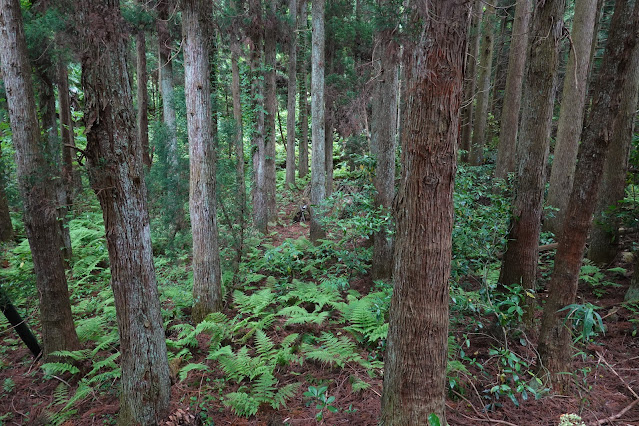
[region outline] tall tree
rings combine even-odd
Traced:
[[[517,0],[515,10],[509,57],[508,69],[504,97],[504,104],[502,110],[497,161],[495,175],[499,178],[504,178],[511,172],[515,170],[515,160],[516,144],[522,93],[522,86],[528,46],[528,37],[531,12],[531,0]]]
[[[571,33],[572,47],[565,75],[558,127],[547,200],[547,204],[559,209],[554,215],[545,220],[544,228],[558,235],[563,222],[563,217],[572,187],[579,140],[581,135],[584,114],[586,90],[593,38],[593,34],[597,13],[597,0],[583,0],[575,3],[575,10]]]
[[[476,107],[471,146],[470,161],[471,165],[480,165],[483,161],[483,151],[486,143],[491,81],[494,44],[495,20],[495,7],[487,3],[484,15],[484,21],[482,31],[479,64],[477,103]]]
[[[639,90],[639,50],[634,51],[631,65],[632,73],[626,81],[626,86],[623,90],[619,114],[615,117],[612,129],[611,143],[606,158],[602,183],[598,194],[595,215],[595,223],[591,232],[588,258],[598,264],[609,264],[614,260],[619,244],[619,221],[615,219],[615,215],[609,214],[611,208],[618,207],[618,203],[624,199],[629,161],[629,156],[635,128],[635,121],[637,114],[637,105]]]
[[[58,66],[57,78],[61,135],[62,145],[62,172],[63,182],[66,193],[66,204],[70,210],[73,203],[74,193],[78,185],[76,185],[77,181],[73,166],[73,158],[75,146],[75,142],[73,126],[73,121],[71,115],[70,99],[67,64],[63,57],[59,57],[57,68]]]
[[[308,93],[307,86],[308,74],[307,70],[308,66],[307,54],[306,53],[308,24],[307,19],[308,13],[306,0],[299,0],[300,10],[298,24],[298,30],[300,33],[299,49],[301,58],[298,62],[300,67],[299,78],[299,123],[300,130],[298,174],[301,179],[308,174],[309,163],[308,154]]]
[[[376,160],[375,175],[373,181],[376,190],[375,199],[375,206],[390,211],[395,191],[395,171],[397,116],[397,98],[399,45],[393,37],[396,25],[392,22],[380,22],[383,26],[376,35],[377,43],[373,55],[374,72],[377,77],[374,90],[372,102],[371,135],[371,154]],[[371,272],[374,279],[388,279],[392,277],[393,259],[393,244],[388,227],[384,224],[374,235],[374,248]],[[391,1],[386,0],[380,0],[378,3],[380,10],[389,9]]]
[[[268,219],[265,168],[266,157],[265,134],[265,112],[263,107],[264,97],[264,80],[261,76],[262,68],[262,56],[264,33],[261,3],[259,0],[249,0],[249,13],[255,22],[250,32],[251,42],[251,55],[250,60],[253,79],[251,90],[252,96],[252,108],[255,122],[252,134],[253,145],[253,224],[261,233],[267,233]]]
[[[151,160],[149,144],[148,123],[148,92],[147,88],[148,78],[146,54],[146,38],[144,28],[139,28],[136,33],[137,83],[137,125],[138,135],[142,148],[142,156],[143,162],[147,167],[151,168]]]
[[[286,184],[290,186],[295,185],[295,144],[296,140],[295,129],[296,107],[297,67],[297,0],[289,0],[289,17],[290,21],[289,38],[288,93],[287,94],[287,135],[286,168]]]
[[[468,161],[471,149],[471,142],[473,123],[473,116],[476,86],[476,73],[480,44],[480,29],[483,12],[483,2],[480,0],[474,0],[472,8],[470,27],[468,34],[469,39],[467,47],[467,51],[464,70],[464,103],[462,109],[462,124],[460,142],[460,147],[464,152],[462,155],[462,161]]]
[[[121,387],[119,424],[158,424],[166,415],[169,407],[170,385],[166,346],[155,272],[153,263],[141,144],[137,136],[136,121],[128,70],[126,64],[128,46],[117,0],[80,0],[75,4],[82,44],[82,85],[85,95],[85,114],[87,145],[86,152],[90,182],[102,208],[111,270],[111,284],[114,295],[120,341]]]
[[[208,40],[212,37],[207,28],[208,20],[213,15],[206,0],[183,0],[182,11],[182,23],[184,35],[185,86],[190,162],[190,191],[189,206],[193,239],[193,297],[194,303],[192,315],[194,321],[199,324],[209,313],[219,310],[222,304],[221,277],[216,210],[216,129],[212,128],[210,87],[209,80],[209,49]]]
[[[0,150],[0,242],[7,242],[13,240],[14,233],[10,213],[7,195],[5,190],[7,181],[2,152]],[[2,136],[2,132],[0,130],[0,136]]]
[[[310,225],[310,239],[315,242],[326,235],[320,221],[323,214],[321,207],[322,203],[326,197],[325,138],[325,103],[324,96],[325,82],[324,78],[325,64],[324,57],[325,31],[324,26],[325,0],[313,0],[312,5],[312,18],[311,95],[312,135],[311,196],[312,207]]]
[[[626,87],[626,82],[635,71],[631,68],[633,52],[639,48],[639,3],[634,0],[617,0],[602,64],[597,78],[593,86],[594,98],[583,133],[583,141],[578,152],[578,164],[573,187],[559,239],[559,244],[555,258],[555,265],[548,288],[549,294],[543,313],[538,350],[541,364],[548,371],[557,391],[568,391],[572,377],[564,372],[571,372],[571,332],[567,325],[566,317],[568,313],[564,308],[574,303],[578,286],[578,279],[587,237],[591,222],[607,149],[611,141],[612,126],[619,111],[623,91]]]
[[[543,196],[546,179],[546,164],[548,153],[560,44],[563,28],[563,14],[566,0],[549,0],[542,3],[538,3],[532,21],[531,43],[528,56],[529,65],[526,79],[520,135],[517,147],[518,168],[516,188],[510,230],[508,234],[506,250],[503,260],[499,282],[504,285],[521,284],[524,289],[531,290],[536,288],[539,237],[540,233]],[[529,294],[524,303],[530,307],[534,300]],[[528,309],[528,320],[531,319],[532,310]]]
[[[267,213],[269,222],[277,220],[276,197],[276,172],[275,161],[276,151],[275,147],[276,143],[276,129],[275,125],[278,108],[276,93],[276,64],[277,29],[278,21],[276,15],[276,0],[271,0],[267,3],[267,7],[264,44],[264,62],[265,68],[264,72],[265,90],[264,109],[266,114],[265,119],[266,136],[265,140],[264,173],[264,181],[266,200]]]
[[[245,219],[247,211],[247,194],[245,176],[244,138],[243,129],[240,80],[239,65],[238,63],[241,50],[239,34],[232,30],[230,36],[231,63],[232,79],[231,87],[233,107],[233,113],[235,125],[235,143],[236,169],[236,182],[238,189],[239,201],[238,199],[239,211],[239,231],[236,261],[236,267],[239,268],[244,244]],[[234,0],[231,4],[232,9],[236,11],[236,3]],[[238,16],[237,11],[233,15]]]
[[[165,133],[167,172],[167,195],[172,207],[171,217],[174,233],[182,229],[184,225],[184,214],[178,185],[180,174],[177,134],[173,68],[172,45],[173,41],[169,27],[169,22],[171,14],[169,0],[158,0],[158,17],[156,23],[157,39],[158,45],[159,79],[160,90],[162,97],[162,114]]]
[[[79,349],[79,342],[73,323],[64,266],[62,233],[59,226],[57,193],[55,184],[56,170],[48,158],[47,140],[41,138],[37,117],[35,99],[31,78],[31,66],[29,62],[19,0],[0,0],[0,65],[6,92],[13,142],[16,152],[15,158],[20,191],[24,206],[24,223],[33,259],[39,302],[43,341],[43,351],[46,358],[53,351]]]
[[[395,206],[397,225],[393,295],[391,303],[383,388],[381,425],[425,424],[431,412],[439,416],[441,424],[445,424],[445,401],[448,330],[449,279],[451,264],[453,213],[453,194],[466,39],[468,2],[464,0],[416,0],[411,3],[407,40],[403,57],[406,80],[406,104],[402,134],[402,178]]]

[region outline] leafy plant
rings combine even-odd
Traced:
[[[322,421],[324,417],[326,411],[334,413],[339,412],[338,408],[337,408],[332,405],[335,400],[335,396],[328,396],[328,386],[323,386],[319,387],[309,386],[307,391],[302,394],[311,400],[307,404],[307,406],[312,403],[316,403],[316,408],[318,411],[315,416],[317,421]]]
[[[605,327],[601,315],[596,310],[600,308],[590,303],[584,304],[571,304],[559,310],[559,312],[568,311],[565,321],[570,321],[575,332],[575,342],[587,342],[600,333],[605,333]]]
[[[608,288],[613,288],[620,287],[620,284],[606,280],[604,272],[589,259],[584,259],[584,265],[580,268],[579,280],[588,284],[591,288],[596,297],[600,298],[607,293]],[[622,268],[611,268],[607,271],[615,273],[624,274],[626,271]]]

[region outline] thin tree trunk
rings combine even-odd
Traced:
[[[138,29],[136,34],[137,72],[137,123],[138,135],[142,148],[142,156],[143,162],[149,169],[151,166],[151,161],[149,144],[148,125],[148,92],[147,87],[148,77],[146,55],[146,41],[144,29]]]
[[[245,164],[241,98],[240,76],[239,71],[238,61],[241,49],[239,41],[236,34],[232,33],[230,37],[232,80],[231,88],[233,103],[233,113],[235,124],[235,145],[236,167],[236,181],[239,197],[238,201],[239,211],[239,232],[237,252],[235,262],[235,267],[239,268],[244,248],[244,236],[247,207],[247,194],[245,178]],[[233,2],[231,7],[235,8],[235,2]]]
[[[472,11],[472,15],[469,33],[469,39],[467,47],[467,53],[465,61],[464,86],[464,101],[461,113],[462,117],[460,147],[464,152],[462,155],[462,161],[467,162],[469,158],[471,149],[471,140],[473,124],[473,115],[476,86],[476,72],[479,53],[480,41],[480,28],[483,12],[483,2],[480,0],[474,0]]]
[[[555,258],[555,267],[548,287],[549,295],[544,308],[538,348],[541,364],[548,372],[557,391],[568,391],[573,377],[566,372],[571,372],[571,332],[566,323],[567,311],[563,308],[575,302],[580,268],[594,209],[605,158],[615,117],[620,113],[620,102],[627,80],[635,72],[631,67],[633,54],[639,47],[639,3],[632,0],[617,0],[602,65],[593,87],[595,95],[592,108],[589,114],[578,156],[578,167],[559,240],[559,244]]]
[[[262,233],[266,233],[268,226],[268,216],[265,177],[265,117],[263,105],[264,101],[264,82],[260,75],[262,71],[262,60],[263,38],[262,16],[261,3],[257,0],[249,0],[249,13],[259,22],[254,30],[251,51],[251,69],[253,77],[252,89],[253,109],[255,116],[255,126],[252,137],[254,142],[253,157],[253,222],[256,229]]]
[[[563,222],[563,218],[571,191],[576,164],[577,151],[582,129],[585,105],[586,88],[597,8],[597,0],[581,0],[575,3],[575,11],[571,33],[572,45],[565,76],[559,121],[547,200],[546,204],[559,209],[553,216],[546,219],[544,223],[544,228],[558,235]]]
[[[639,301],[639,256],[637,256],[635,261],[634,270],[630,285],[625,295],[624,301],[628,302],[635,302]]]
[[[522,94],[522,86],[527,55],[531,10],[531,0],[517,0],[511,42],[504,100],[501,118],[498,153],[495,175],[499,178],[505,178],[511,172],[515,171],[515,159],[516,145]]]
[[[395,191],[395,171],[397,116],[397,97],[399,46],[393,39],[392,30],[383,30],[376,35],[376,48],[373,53],[374,74],[378,76],[374,90],[372,104],[371,135],[371,154],[376,160],[376,167],[373,182],[376,190],[375,199],[375,207],[387,211],[391,209]],[[393,240],[390,234],[391,229],[385,223],[373,238],[374,242],[371,273],[374,280],[379,279],[390,279],[392,275],[393,263]],[[388,1],[384,0],[378,3],[381,8],[387,6]]]
[[[512,27],[514,17],[510,14],[516,8],[516,2],[514,3],[510,0],[499,0],[497,14],[499,22],[499,29],[495,44],[493,56],[494,80],[493,88],[491,91],[490,112],[497,122],[496,126],[500,125],[498,120],[501,116],[508,66],[508,55],[510,47],[509,38],[512,43]],[[489,139],[492,137],[492,131]]]
[[[111,283],[114,295],[120,341],[120,364],[122,369],[119,424],[126,425],[140,424],[145,425],[159,424],[166,416],[169,408],[170,382],[166,346],[155,272],[153,263],[142,149],[136,130],[136,119],[126,63],[127,39],[123,37],[124,25],[117,0],[80,0],[76,12],[79,17],[79,30],[83,40],[82,83],[85,95],[85,111],[87,146],[86,150],[90,182],[102,208],[112,276]]]
[[[206,29],[206,20],[210,15],[206,0],[183,0],[182,21],[184,37],[185,91],[186,100],[190,166],[190,191],[189,206],[193,239],[193,304],[192,317],[195,323],[201,322],[208,314],[219,310],[222,304],[221,277],[216,210],[216,129],[212,127],[210,86],[209,79],[209,50],[208,41],[210,37]]]
[[[167,184],[166,182],[167,198],[171,203],[173,230],[174,235],[184,227],[184,213],[182,205],[182,198],[179,193],[180,170],[177,137],[175,101],[173,80],[172,39],[169,30],[169,0],[158,0],[158,18],[156,24],[158,45],[159,75],[160,92],[162,96],[162,102],[163,122],[166,130]]]
[[[325,236],[325,232],[320,222],[324,213],[320,205],[326,197],[326,183],[325,132],[324,65],[325,35],[324,28],[325,0],[314,0],[312,4],[312,42],[311,99],[312,129],[311,200],[310,237],[312,241],[316,242]]]
[[[66,193],[66,202],[69,210],[73,204],[74,192],[79,185],[76,185],[77,180],[73,167],[73,160],[75,143],[74,138],[73,122],[71,116],[68,79],[67,63],[60,57],[57,64],[58,68],[57,79],[59,103],[59,110],[62,146],[62,171],[63,183]]]
[[[264,107],[266,115],[265,126],[266,130],[264,166],[265,172],[265,178],[264,182],[265,188],[267,213],[269,222],[273,222],[277,219],[276,196],[276,173],[275,160],[276,152],[275,148],[276,140],[276,132],[275,121],[278,108],[276,94],[276,42],[277,20],[275,13],[276,4],[275,0],[271,0],[267,13],[264,43],[264,52],[265,71],[264,75],[265,87],[265,102]]]
[[[531,46],[529,52],[529,64],[524,95],[521,132],[517,149],[518,167],[517,182],[510,229],[500,275],[499,282],[504,285],[519,284],[532,294],[536,288],[538,264],[538,251],[544,188],[546,181],[546,163],[548,154],[559,54],[559,50],[563,27],[564,0],[549,0],[544,3],[538,4],[533,17]],[[532,320],[534,298],[529,296],[523,301],[527,308],[526,316],[527,321]]]
[[[16,152],[15,158],[20,191],[24,207],[24,222],[33,260],[38,292],[43,341],[43,351],[45,358],[53,351],[79,349],[79,343],[72,318],[62,250],[63,244],[58,218],[55,171],[47,157],[47,145],[41,142],[31,77],[31,66],[29,62],[19,1],[15,0],[0,0],[0,64],[7,97],[13,142]]]
[[[326,178],[326,197],[330,197],[333,192],[333,136],[334,134],[332,121],[329,119],[325,121],[325,156]],[[326,111],[328,108],[325,111],[325,118],[326,116]]]
[[[417,0],[412,9],[409,23],[420,24],[418,35],[422,32],[430,36],[407,41],[403,55],[406,77],[406,106],[402,131],[402,178],[395,206],[397,224],[393,295],[391,302],[388,337],[385,360],[381,425],[424,425],[431,413],[438,416],[441,424],[445,425],[445,403],[449,313],[449,280],[451,264],[453,213],[453,195],[462,90],[467,24],[467,2],[463,0],[431,1]]]
[[[13,240],[14,234],[7,197],[5,188],[7,183],[6,174],[4,166],[4,161],[0,150],[0,242],[8,242]],[[0,130],[0,136],[3,134]]]
[[[470,161],[471,165],[481,165],[483,162],[483,152],[486,142],[488,117],[490,98],[491,77],[494,42],[495,22],[495,8],[487,3],[484,15],[484,23],[482,31],[480,56],[479,62],[478,90],[474,124],[473,125],[472,144],[471,148]]]
[[[299,153],[299,159],[298,171],[300,179],[304,177],[308,174],[309,163],[308,154],[308,89],[307,91],[308,75],[307,71],[308,63],[306,52],[307,28],[307,0],[300,0],[300,12],[298,26],[300,34],[299,50],[302,56],[299,62],[300,66],[300,75],[298,79],[300,87],[299,90],[299,124],[300,130]]]
[[[614,215],[609,214],[610,210],[618,207],[618,203],[624,199],[629,161],[629,155],[635,128],[634,124],[637,114],[637,105],[639,89],[639,49],[636,49],[631,59],[631,74],[625,82],[626,86],[623,90],[619,114],[615,117],[612,129],[611,144],[608,150],[604,167],[603,180],[598,194],[594,220],[594,226],[591,232],[588,258],[598,264],[606,265],[611,263],[614,259],[618,250],[619,242],[619,222]]]
[[[37,339],[30,329],[26,321],[21,316],[11,301],[8,295],[0,285],[0,310],[4,315],[12,328],[25,344],[32,354],[37,359],[41,355],[42,351]]]
[[[289,49],[287,109],[288,110],[287,119],[287,144],[286,177],[286,184],[289,186],[295,186],[295,144],[296,140],[295,136],[296,113],[295,109],[296,105],[296,91],[297,83],[296,79],[297,69],[297,0],[289,0],[289,11],[291,23],[290,32]]]

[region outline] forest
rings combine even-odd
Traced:
[[[639,0],[0,0],[0,311],[0,425],[100,425],[465,425],[552,426],[639,425],[639,132],[635,127],[639,105]]]

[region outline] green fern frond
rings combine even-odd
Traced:
[[[52,362],[54,363],[46,363],[41,366],[44,371],[45,375],[49,375],[50,376],[62,374],[67,372],[73,374],[79,373],[79,369],[72,364],[66,363]]]
[[[272,407],[277,410],[282,406],[286,407],[286,401],[294,397],[302,383],[293,383],[281,387],[273,397],[271,404]]]
[[[273,400],[275,394],[276,386],[278,382],[275,378],[271,372],[266,372],[260,376],[255,382],[252,389],[252,393],[258,402],[263,403],[271,403]]]
[[[300,348],[307,358],[334,365],[342,367],[348,362],[352,361],[360,363],[365,361],[356,351],[356,345],[345,336],[338,338],[329,333],[324,332],[319,339],[320,346],[316,347],[305,343]]]
[[[120,352],[116,352],[107,358],[98,362],[94,363],[91,371],[89,372],[88,376],[91,377],[101,369],[104,368],[109,368],[113,370],[120,368],[114,361],[120,356]]]
[[[73,405],[80,401],[83,401],[87,396],[93,392],[93,388],[86,383],[85,381],[81,381],[78,386],[74,394],[67,402],[67,403],[63,409],[63,411],[69,410]]]
[[[91,352],[88,350],[82,350],[70,351],[63,350],[59,351],[50,352],[50,356],[54,356],[62,358],[69,358],[75,361],[81,361],[89,359]]]
[[[181,368],[178,374],[180,381],[184,381],[187,377],[189,372],[195,370],[210,372],[210,368],[207,366],[203,364],[199,363],[190,363]]]
[[[264,311],[269,305],[275,301],[275,295],[270,288],[265,288],[248,296],[237,289],[233,294],[235,303],[239,310],[245,313],[258,314]]]
[[[294,300],[295,304],[308,303],[316,304],[316,311],[323,309],[325,305],[333,306],[340,302],[340,298],[339,293],[318,286],[314,283],[307,283],[295,280],[293,282],[295,288],[286,294],[279,297],[279,300],[289,303]]]
[[[352,382],[351,384],[352,390],[355,393],[368,389],[371,385],[368,383],[356,377],[351,376]]]
[[[117,379],[121,378],[121,368],[116,368],[96,375],[87,381],[87,383],[92,384],[98,383],[112,382]]]
[[[259,408],[260,402],[255,398],[248,394],[244,392],[234,392],[226,395],[224,402],[223,402],[225,406],[229,407],[238,415],[244,417],[248,417],[252,416],[256,414]]]
[[[261,355],[267,355],[271,354],[275,345],[269,337],[261,329],[256,331],[255,341],[257,353]]]
[[[309,323],[322,324],[326,319],[330,313],[325,311],[309,313],[307,310],[300,306],[295,305],[286,307],[277,312],[276,316],[282,316],[289,317],[289,318],[284,325],[299,324],[304,324]]]
[[[49,407],[60,405],[64,403],[68,400],[68,396],[69,394],[67,385],[61,382],[55,389],[53,393],[53,401]]]

